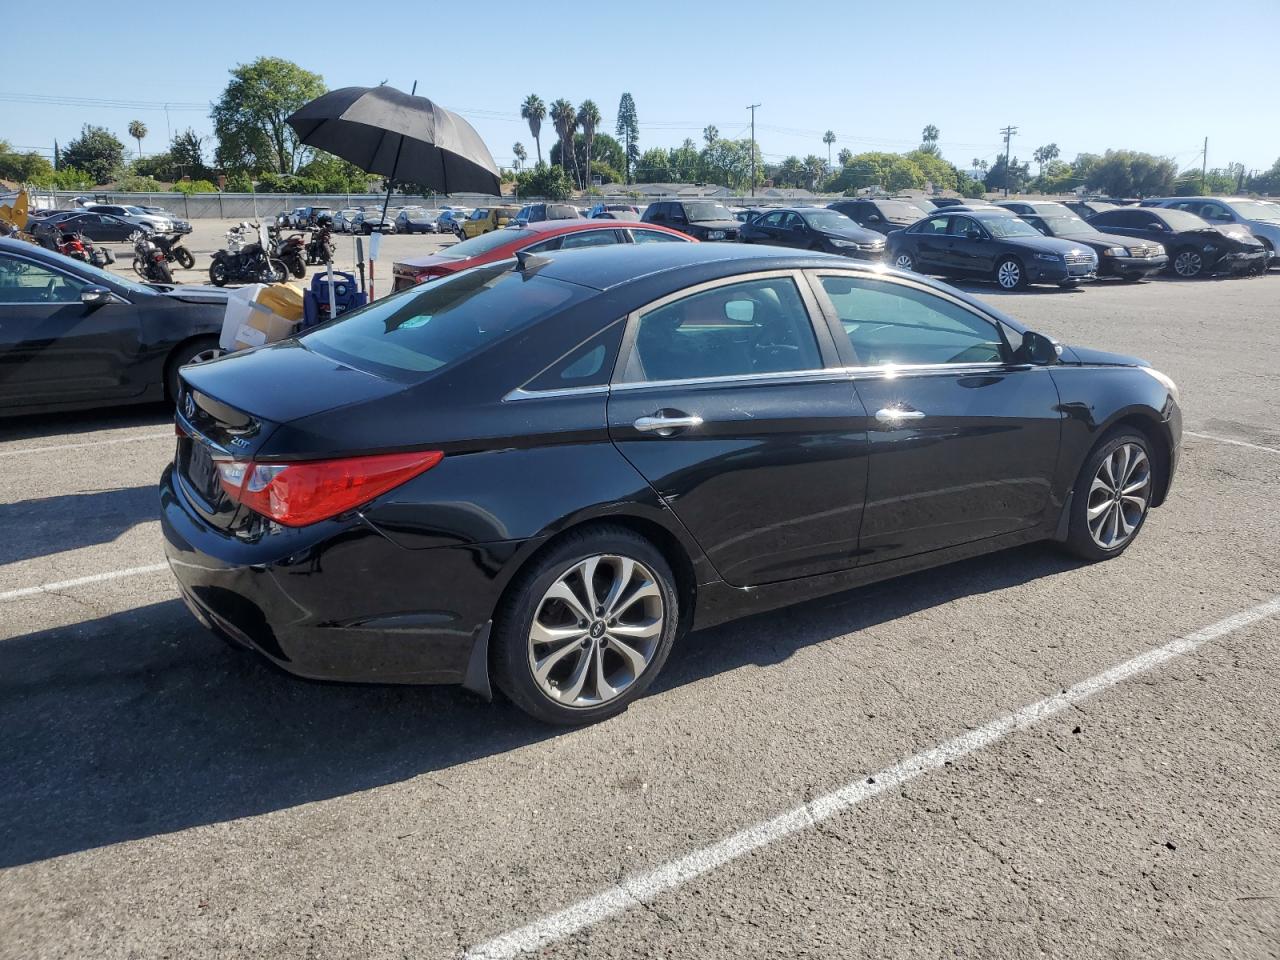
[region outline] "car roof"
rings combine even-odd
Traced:
[[[530,231],[551,236],[555,235],[593,229],[621,229],[618,225],[624,221],[584,218],[566,218],[531,222],[511,229],[521,231]],[[687,236],[656,224],[650,224],[631,221],[625,221],[629,226],[622,229],[651,229],[683,237]]]

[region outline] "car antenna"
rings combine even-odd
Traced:
[[[538,255],[528,251],[516,251],[517,270],[527,276],[531,276],[543,267],[552,262],[551,258]]]

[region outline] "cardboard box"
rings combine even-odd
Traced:
[[[287,338],[298,332],[302,315],[302,290],[287,284],[264,285],[251,284],[228,292],[220,345],[225,350],[240,350]]]
[[[298,329],[299,321],[280,316],[261,304],[250,302],[248,317],[241,323],[234,336],[233,349],[238,350],[262,345],[291,337]]]

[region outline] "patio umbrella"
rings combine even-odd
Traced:
[[[458,115],[426,99],[384,85],[375,87],[349,87],[332,91],[304,105],[287,119],[303,143],[331,152],[370,173],[381,174],[394,181],[422,183],[441,193],[467,192],[500,195],[500,175],[491,153],[472,126]],[[390,182],[383,215],[390,197]]]

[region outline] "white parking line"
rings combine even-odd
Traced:
[[[171,432],[127,437],[22,448],[11,450],[0,450],[0,457],[9,457],[109,445],[165,439],[173,440],[175,435]]]
[[[1280,455],[1280,449],[1260,445],[1213,435],[1183,430],[1185,435],[1215,442],[1237,446]]]
[[[128,568],[57,582],[0,592],[0,601],[16,599],[42,594],[53,593],[82,586],[121,578],[162,572],[168,569],[167,562]]]
[[[507,960],[539,949],[632,908],[749,853],[775,843],[923,775],[995,743],[1014,732],[1032,727],[1122,682],[1197,650],[1200,646],[1280,612],[1280,595],[1121,663],[1054,696],[1038,701],[864,778],[853,781],[829,793],[663,865],[629,877],[595,895],[466,951],[465,960]]]

